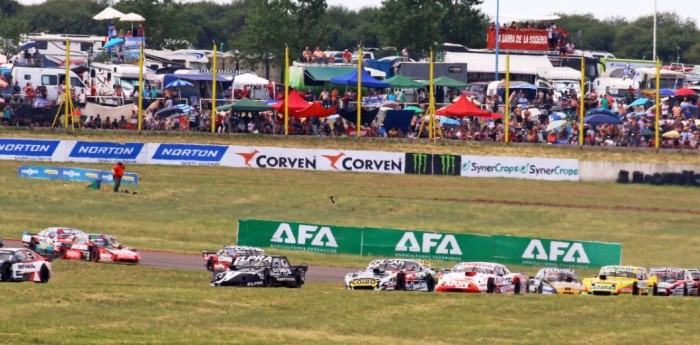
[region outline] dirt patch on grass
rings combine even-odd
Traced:
[[[477,198],[472,199],[466,198],[423,197],[407,197],[379,195],[376,198],[385,199],[419,200],[430,201],[437,201],[482,204],[514,206],[525,207],[539,207],[596,210],[615,211],[663,213],[693,215],[697,215],[697,210],[683,209],[666,209],[654,207],[644,207],[617,205],[612,206],[602,205],[586,205],[564,204],[540,202],[534,202]]]

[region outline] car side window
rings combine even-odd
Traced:
[[[281,260],[280,258],[280,262],[281,268],[288,268],[289,266],[289,264],[286,259],[282,258]]]
[[[35,257],[33,253],[27,251],[26,253],[25,251],[26,256],[24,261],[26,262],[30,262],[35,260]]]
[[[25,261],[25,256],[23,252],[24,251],[17,251],[14,255],[15,261],[17,262],[21,262]]]
[[[414,271],[418,268],[417,267],[416,263],[412,262],[406,262],[406,270],[410,271]]]
[[[280,262],[279,258],[273,258],[272,264],[272,268],[280,268]]]

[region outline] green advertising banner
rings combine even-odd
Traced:
[[[279,249],[296,250],[336,254],[360,254],[361,250],[362,229],[336,226],[307,224],[288,222],[257,220],[239,220],[238,237],[237,244],[242,245],[277,248]]]
[[[365,228],[363,238],[362,255],[392,257],[401,257],[431,260],[460,261],[489,261],[491,257],[491,237],[487,236],[467,234],[453,234],[418,231],[409,231]]]
[[[606,265],[619,265],[621,261],[622,249],[620,244],[597,242],[547,239],[493,235],[493,260],[502,263],[541,266],[550,266],[574,268],[596,268]]]
[[[572,268],[596,268],[606,265],[617,265],[621,263],[621,245],[612,243],[520,237],[513,236],[462,234],[371,228],[359,228],[277,221],[259,220],[238,220],[238,244],[243,245],[334,254],[346,254],[385,257],[399,257],[432,260],[455,261],[483,261],[522,265],[567,267]]]

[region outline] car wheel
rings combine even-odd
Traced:
[[[658,295],[658,288],[656,284],[655,285],[654,283],[652,292],[654,296]]]
[[[538,287],[537,292],[537,293],[542,294],[543,292],[543,283],[541,282]]]
[[[31,250],[36,252],[36,243],[33,239],[31,240],[30,241],[28,247]]]
[[[50,273],[48,267],[45,265],[43,265],[39,273],[40,283],[48,283],[50,277]]]
[[[295,278],[295,282],[293,286],[295,288],[300,288],[303,284],[303,282],[300,275],[297,275]]]
[[[0,270],[0,278],[4,281],[10,281],[12,278],[12,268],[10,263],[6,261],[2,266]]]
[[[684,285],[683,294],[683,296],[687,296],[689,295],[688,293],[688,289],[687,285],[688,284]]]
[[[635,282],[633,286],[633,290],[632,294],[636,296],[641,294],[640,289],[638,287],[637,283]]]
[[[264,279],[264,286],[269,287],[273,287],[273,280],[272,276],[268,275],[266,275]]]
[[[92,248],[89,255],[89,261],[99,262],[99,249],[96,248]]]
[[[494,293],[495,291],[495,283],[493,279],[494,278],[489,278],[487,282],[487,293]]]
[[[521,285],[519,280],[515,280],[513,283],[514,287],[514,290],[513,290],[516,295],[521,293]]]
[[[398,273],[396,279],[396,290],[401,291],[405,290],[406,286],[405,275],[406,274]]]
[[[426,279],[427,279],[427,288],[428,292],[433,292],[435,289],[435,281],[433,277],[429,275]]]
[[[207,271],[213,271],[213,265],[214,267],[213,260],[210,258],[209,258],[206,264],[206,267]]]

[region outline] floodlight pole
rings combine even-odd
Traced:
[[[654,3],[654,15],[653,20],[654,18],[653,37],[653,53],[652,60],[656,61],[656,57],[657,49],[656,51],[657,39],[657,0],[655,0]]]
[[[500,32],[500,26],[499,22],[500,10],[500,0],[497,0],[496,23],[496,32],[495,55],[495,75],[494,80],[499,80],[499,64]]]

